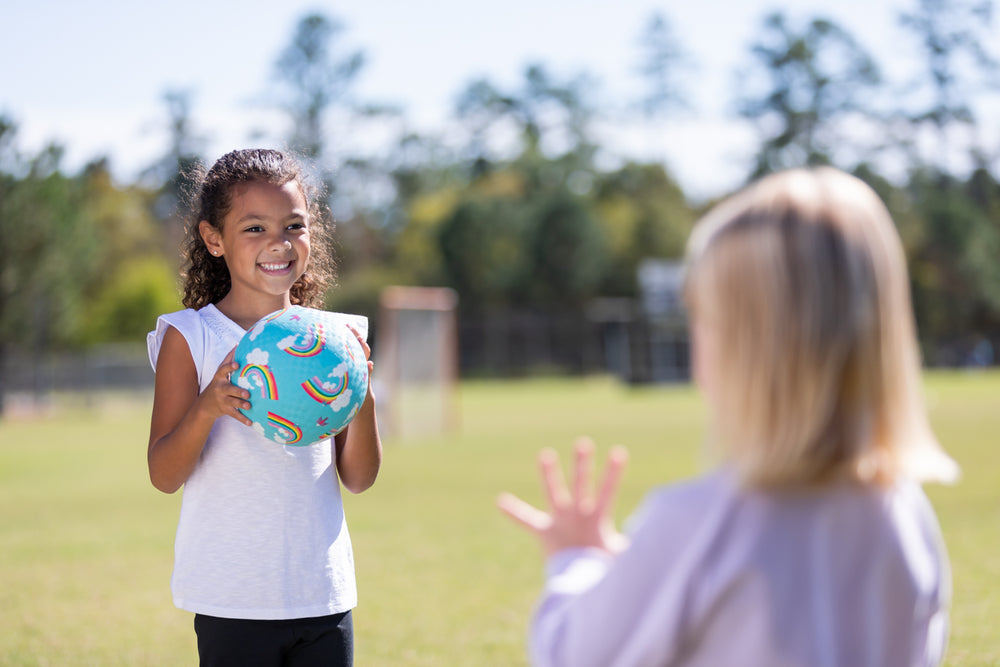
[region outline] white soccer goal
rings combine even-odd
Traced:
[[[443,434],[458,429],[457,391],[458,375],[457,295],[453,290],[445,288],[403,287],[394,286],[384,289],[380,297],[380,314],[378,322],[375,372],[373,380],[379,401],[378,409],[380,431],[389,437],[407,440]]]

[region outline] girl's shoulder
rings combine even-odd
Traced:
[[[160,315],[157,320],[157,330],[165,326],[173,326],[179,329],[183,329],[200,326],[201,315],[201,311],[190,308]]]
[[[721,467],[695,477],[663,485],[651,491],[647,500],[657,505],[676,506],[693,509],[697,507],[704,507],[714,501],[726,498],[732,498],[740,494],[740,488],[733,472],[723,467]]]
[[[707,517],[718,512],[720,507],[731,506],[739,500],[740,491],[731,472],[721,468],[696,477],[663,485],[652,490],[647,494],[639,508],[632,516],[629,521],[631,529],[645,523],[653,523],[677,525],[682,524],[692,526],[701,525]]]
[[[170,328],[176,329],[184,338],[191,352],[193,360],[199,358],[204,323],[199,311],[190,308],[158,316],[155,328],[147,334],[147,349],[151,365],[155,371],[159,354],[165,335]]]

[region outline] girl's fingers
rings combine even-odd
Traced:
[[[232,410],[232,416],[245,425],[252,426],[253,422],[245,415],[240,411],[251,408],[250,403],[246,400],[249,396],[249,392],[234,386],[237,391],[230,395],[232,399],[230,403]]]
[[[250,409],[251,404],[248,400],[249,396],[249,392],[238,388],[238,392],[233,395],[236,400],[234,404],[237,409]]]
[[[215,376],[218,379],[223,379],[228,381],[231,373],[239,368],[239,364],[234,361],[236,347],[234,346],[229,352],[224,359],[217,370]]]
[[[585,509],[589,507],[592,501],[591,484],[594,448],[594,442],[588,438],[583,437],[578,439],[575,444],[575,463],[573,487],[573,499],[578,506]]]
[[[501,494],[497,499],[498,508],[516,522],[533,532],[541,540],[543,548],[550,554],[567,547],[596,547],[616,554],[624,548],[623,538],[615,530],[609,513],[627,460],[627,452],[624,447],[616,446],[609,453],[607,466],[595,495],[592,485],[595,446],[589,438],[579,438],[575,444],[572,490],[567,488],[556,452],[549,448],[542,450],[538,457],[539,468],[550,511],[545,512],[508,493]]]
[[[365,354],[366,358],[370,357],[371,349],[367,342],[364,338],[353,325],[347,323],[346,325],[349,330],[353,333],[360,343]]]
[[[610,513],[621,477],[628,460],[628,453],[626,448],[620,445],[613,448],[609,454],[605,473],[599,490],[595,508],[599,514]]]
[[[231,374],[239,368],[239,365],[234,362],[225,363],[225,361],[218,369],[214,377],[218,380],[229,382]]]
[[[511,494],[503,493],[497,499],[498,508],[518,523],[537,533],[543,531],[551,524],[551,516]]]
[[[216,379],[226,384],[225,388],[230,395],[238,399],[238,406],[247,408],[250,406],[243,406],[244,402],[250,397],[249,391],[232,382],[230,377],[233,372],[240,368],[240,365],[234,361],[236,345],[229,352],[221,364],[216,374]]]
[[[543,488],[550,507],[554,510],[565,507],[568,503],[568,494],[556,451],[546,447],[539,455],[538,459]]]
[[[221,384],[221,389],[224,394],[232,397],[238,399],[240,404],[246,401],[250,398],[250,392],[246,389],[238,385],[231,382],[226,376],[216,378]],[[220,373],[226,370],[225,366],[220,368]]]

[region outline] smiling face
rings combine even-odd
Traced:
[[[232,282],[231,290],[224,300],[237,307],[232,310],[242,312],[263,309],[269,312],[289,305],[289,290],[306,270],[310,253],[310,240],[308,207],[300,187],[295,181],[279,185],[256,181],[235,186],[231,195],[231,206],[223,221],[221,230],[202,220],[199,227],[202,237],[210,253],[225,260]]]

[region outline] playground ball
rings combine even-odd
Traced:
[[[282,445],[305,446],[314,444],[342,431],[356,415],[366,396],[369,381],[367,360],[358,339],[346,325],[359,318],[296,306],[292,306],[262,318],[243,336],[236,349],[234,357],[240,368],[231,374],[231,382],[249,391],[251,408],[240,411],[253,422],[253,428],[265,437]]]

